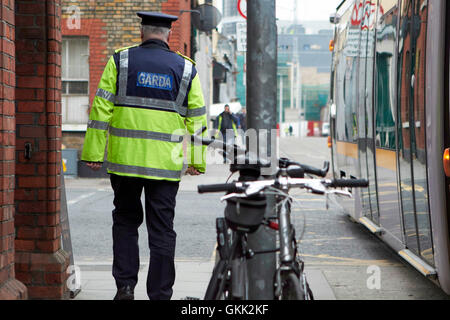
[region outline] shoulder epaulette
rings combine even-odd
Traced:
[[[185,59],[188,60],[194,64],[192,65],[196,65],[196,62],[190,58],[182,54],[178,51],[176,53]]]
[[[117,53],[125,50],[130,48],[139,46],[139,44],[134,44],[136,45],[133,45],[125,47],[118,49],[115,50],[115,53]]]

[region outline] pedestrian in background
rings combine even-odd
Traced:
[[[231,112],[230,107],[227,103],[224,107],[224,111],[218,116],[218,125],[217,132],[215,136],[217,138],[221,132],[224,142],[231,145],[235,143],[235,138],[238,134],[237,130],[238,124],[238,120]],[[224,153],[223,160],[226,164],[226,157]]]
[[[247,129],[247,125],[246,108],[242,107],[240,112],[236,114],[237,117],[239,121],[239,125],[241,140],[243,145],[245,146],[245,133]]]
[[[182,172],[184,155],[182,145],[184,132],[194,133],[194,123],[206,126],[207,120],[200,80],[193,61],[170,50],[169,43],[172,22],[178,20],[176,16],[153,12],[137,12],[138,17],[142,18],[141,33],[142,44],[117,50],[107,63],[91,110],[81,159],[92,169],[97,170],[102,166],[108,131],[108,150],[106,163],[114,194],[113,227],[113,274],[117,288],[116,300],[133,300],[140,266],[138,242],[138,228],[142,224],[144,212],[141,201],[142,189],[145,193],[145,215],[150,251],[150,261],[147,279],[147,295],[152,300],[167,300],[171,298],[175,279],[175,267],[174,262],[176,235],[173,227],[176,199]],[[191,147],[187,173],[193,175],[204,173],[206,168],[204,147]],[[194,162],[194,155],[198,148],[203,153],[199,164]]]

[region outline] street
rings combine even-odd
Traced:
[[[296,227],[297,238],[302,235],[299,243],[302,255],[305,261],[307,273],[314,274],[325,281],[335,299],[446,299],[450,298],[435,285],[406,263],[393,251],[368,231],[365,227],[352,221],[342,209],[330,198],[328,211],[325,197],[309,194],[301,190],[292,190],[291,194],[298,200],[293,209],[292,219]],[[112,225],[113,193],[108,179],[82,179],[66,177],[65,182],[75,264],[84,265],[110,265],[112,261]],[[221,194],[198,194],[196,188],[198,184],[225,182],[229,174],[227,165],[221,164],[208,165],[207,174],[198,177],[188,176],[183,177],[177,199],[175,219],[175,230],[177,234],[176,261],[212,261],[214,257],[216,237],[215,230],[215,218],[222,215],[225,204],[220,202]],[[326,138],[301,138],[289,137],[281,138],[279,148],[280,156],[285,156],[312,166],[321,167],[324,160],[331,160]],[[145,222],[140,229],[140,242],[141,263],[148,263],[149,255]],[[380,276],[380,285],[372,286],[371,277],[374,273]]]

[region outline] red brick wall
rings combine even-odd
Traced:
[[[0,98],[1,102],[0,107],[0,300],[9,299],[17,299],[26,298],[26,288],[19,282],[15,280],[14,261],[14,189],[15,157],[15,107],[14,102],[15,94],[14,90],[15,82],[15,46],[14,42],[15,36],[14,1],[10,0],[0,0],[0,30],[1,34],[0,53],[1,64],[0,67]]]
[[[82,0],[63,0],[62,32],[63,36],[89,36],[90,57],[89,55],[90,73],[89,95],[91,104],[96,93],[98,84],[108,59],[118,48],[140,43],[140,18],[136,16],[136,11],[156,11],[179,16],[179,20],[173,24],[172,33],[169,45],[173,51],[178,51],[189,56],[190,52],[190,45],[191,21],[189,12],[180,14],[180,10],[190,10],[191,0],[127,0],[128,6],[124,6],[124,0],[100,0],[96,1]],[[71,8],[78,8],[81,20],[79,26],[74,27],[72,15],[76,13]]]
[[[180,10],[190,10],[191,2],[190,0],[168,0],[163,2],[161,8],[162,12],[178,16],[179,18],[172,26],[172,33],[170,41],[170,48],[174,51],[178,51],[186,56],[190,56],[190,46],[191,24],[191,13],[189,12],[180,13]]]
[[[68,260],[67,254],[61,250],[60,243],[61,228],[60,223],[61,139],[61,28],[60,24],[61,8],[59,0],[16,0],[16,137],[16,189],[15,193],[16,209],[15,224],[16,228],[15,255],[15,263],[16,277],[27,286],[29,298],[58,299],[68,297],[68,292],[65,283]],[[31,159],[25,159],[25,146],[28,142],[32,147]]]

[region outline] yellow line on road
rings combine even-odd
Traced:
[[[402,264],[394,262],[387,260],[374,260],[360,259],[340,257],[332,256],[325,254],[314,255],[308,254],[301,254],[301,256],[306,257],[319,259],[324,260],[329,260],[320,262],[322,264],[344,265],[351,266],[364,266],[368,265],[387,266],[402,266]],[[306,262],[307,265],[312,262]]]
[[[351,237],[341,237],[337,238],[328,238],[310,239],[303,239],[298,241],[298,243],[309,242],[329,241],[346,240],[355,240],[355,238]]]

